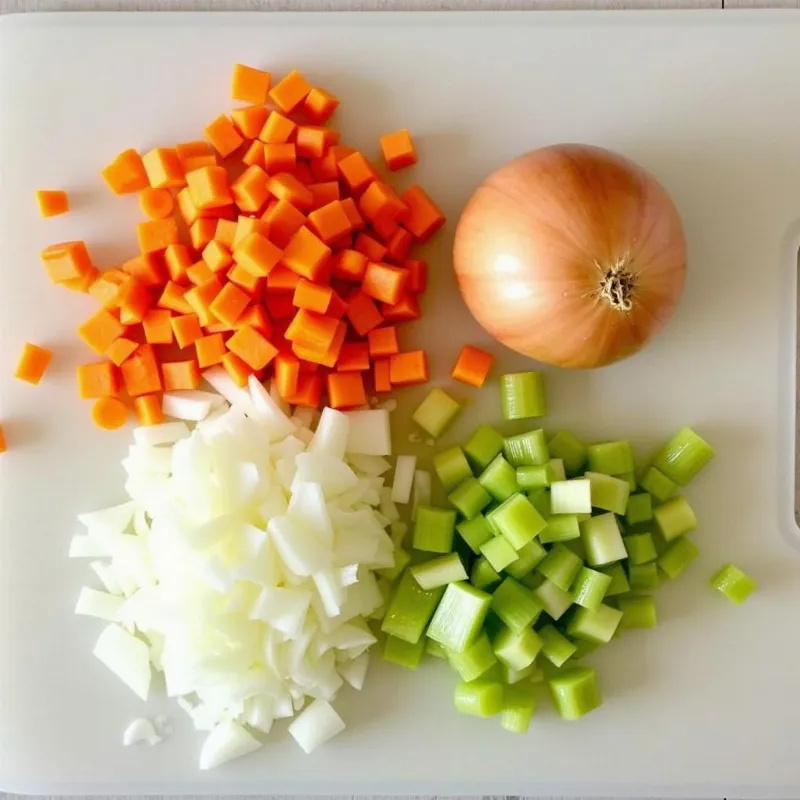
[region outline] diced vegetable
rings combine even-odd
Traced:
[[[479,554],[481,546],[493,538],[494,534],[485,517],[481,514],[477,514],[472,518],[462,521],[456,525],[456,529],[459,535],[475,554]]]
[[[465,456],[472,468],[479,472],[485,470],[494,459],[502,452],[505,440],[494,428],[484,423],[477,428],[464,446]]]
[[[480,475],[478,479],[480,483],[494,499],[501,502],[507,499],[520,490],[517,482],[515,469],[506,461],[502,455],[497,455]]]
[[[456,519],[456,513],[453,511],[425,506],[418,506],[413,531],[413,546],[419,550],[436,553],[449,553],[452,548]]]
[[[684,497],[680,496],[669,499],[655,508],[653,514],[656,525],[663,539],[668,542],[678,537],[695,530],[697,526],[697,520],[693,510]]]
[[[567,475],[571,477],[580,473],[588,458],[588,451],[586,446],[576,437],[568,431],[562,430],[555,434],[548,442],[548,448],[552,457],[562,459]]]
[[[619,479],[606,474],[588,471],[584,474],[584,478],[589,480],[591,487],[591,502],[593,507],[613,512],[619,515],[624,515],[628,502],[630,487],[628,483]]]
[[[453,668],[460,676],[463,681],[468,682],[475,680],[497,663],[497,658],[488,637],[484,631],[469,647],[467,647],[461,654],[450,650],[445,650],[446,657]],[[427,640],[432,644],[437,644],[431,640]]]
[[[635,525],[641,523],[650,521],[653,517],[652,510],[652,502],[651,495],[646,492],[635,494],[630,494],[628,498],[628,503],[625,512],[625,520],[628,525]]]
[[[631,591],[651,591],[658,588],[659,582],[657,567],[655,561],[643,564],[635,565],[629,563],[628,570],[628,579]]]
[[[491,527],[495,528],[512,546],[517,551],[534,539],[546,526],[546,522],[530,502],[524,495],[518,493],[512,495],[499,506],[487,514],[487,520]]]
[[[563,719],[574,720],[603,705],[594,669],[587,667],[573,667],[562,672],[552,678],[548,682],[550,691],[559,714]]]
[[[498,660],[509,668],[518,670],[523,669],[531,665],[542,648],[543,644],[542,640],[532,628],[526,627],[517,632],[507,628],[502,629],[495,637],[493,643],[494,652]]]
[[[530,573],[546,556],[546,551],[538,541],[534,539],[521,547],[517,552],[517,558],[505,568],[505,572],[510,576],[518,580],[520,580]]]
[[[628,555],[629,564],[636,565],[647,563],[656,560],[658,554],[651,533],[646,533],[633,534],[622,538]]]
[[[416,409],[412,416],[413,421],[431,436],[437,439],[448,428],[461,410],[461,405],[440,388],[434,388]]]
[[[410,572],[405,572],[400,579],[394,594],[388,606],[380,629],[385,633],[413,644],[420,640],[444,592],[440,587],[431,591],[423,590]]]
[[[508,420],[531,418],[545,416],[547,412],[547,408],[542,374],[537,371],[501,375],[500,380],[501,401],[503,417]]]
[[[410,643],[392,635],[387,635],[383,647],[382,656],[383,660],[410,669],[418,669],[425,651],[425,638],[421,637],[416,643]]]
[[[506,569],[518,559],[517,553],[513,546],[502,536],[493,536],[493,538],[483,544],[479,548],[481,554],[496,572],[500,572]]]
[[[492,596],[471,586],[465,582],[457,582],[448,585],[427,630],[427,636],[457,653],[463,652],[479,636]]]
[[[607,513],[586,520],[580,524],[581,534],[581,539],[585,547],[587,563],[591,566],[603,566],[626,558],[627,553],[617,520],[613,513]]]
[[[757,588],[756,582],[739,568],[732,564],[727,564],[718,571],[710,580],[710,585],[722,594],[731,602],[738,605],[744,603],[747,599]]]
[[[533,694],[533,687],[523,685],[519,686],[505,686],[503,706],[500,717],[501,727],[510,732],[517,733],[525,733],[529,728],[531,720],[535,710],[535,700]]]
[[[686,427],[680,430],[662,449],[653,460],[653,467],[678,486],[684,486],[692,480],[715,455],[714,449],[690,428]]]
[[[394,481],[392,489],[392,500],[396,503],[407,504],[411,498],[412,487],[416,470],[416,457],[408,455],[398,455],[396,460]]]
[[[466,520],[474,519],[492,500],[491,496],[475,478],[469,477],[456,487],[448,496],[450,502]]]
[[[473,475],[464,452],[460,447],[454,446],[436,454],[433,460],[434,468],[446,492],[450,492]]]
[[[553,515],[548,518],[546,527],[540,533],[539,538],[542,543],[551,543],[568,541],[580,538],[580,529],[578,515],[574,514],[562,514],[560,515]]]
[[[589,445],[587,449],[588,465],[591,472],[600,473],[611,476],[634,471],[634,465],[633,452],[629,441],[616,441],[601,444]]]
[[[675,579],[686,570],[699,554],[699,550],[695,544],[685,536],[681,536],[671,542],[657,559],[658,568],[671,579]]]
[[[602,567],[599,571],[611,578],[611,582],[606,591],[605,596],[610,597],[628,592],[630,588],[626,572],[620,563],[613,563],[605,567]]]
[[[470,682],[462,682],[455,687],[454,702],[456,710],[464,714],[485,718],[499,714],[504,708],[504,687],[500,681],[483,678],[479,678]]]
[[[549,580],[546,579],[533,589],[533,593],[536,598],[543,606],[545,612],[554,620],[560,619],[573,603],[572,596],[567,592]],[[537,577],[541,577],[540,573]]]
[[[505,624],[513,633],[518,633],[533,624],[543,609],[541,604],[536,598],[532,592],[513,578],[507,576],[491,596],[490,608]]]
[[[457,553],[452,553],[415,565],[409,570],[423,590],[431,590],[458,581],[465,581],[469,578]]]
[[[470,345],[464,345],[460,352],[451,374],[454,379],[479,388],[484,384],[492,365],[494,358],[490,353]]]
[[[619,609],[622,613],[621,627],[630,629],[655,627],[657,622],[655,600],[651,595],[629,595],[618,599],[617,604]]]
[[[483,555],[475,560],[471,571],[470,578],[472,585],[481,590],[489,590],[494,588],[501,581],[501,577]]]
[[[574,655],[577,649],[575,645],[558,631],[553,625],[549,624],[540,629],[539,633],[542,643],[542,655],[546,658],[556,667],[562,667],[571,656]]]
[[[650,467],[645,473],[640,482],[641,488],[647,492],[658,501],[663,502],[674,492],[677,487],[675,483],[654,467]]]
[[[570,587],[582,566],[582,560],[564,545],[559,543],[550,549],[547,555],[537,567],[537,571],[565,592],[569,591]]]
[[[505,438],[503,448],[505,458],[514,467],[545,465],[550,460],[550,456],[545,435],[543,430],[539,429]]]
[[[16,378],[37,386],[41,380],[51,361],[53,355],[52,351],[34,344],[26,342],[16,368],[15,373]]]
[[[556,481],[551,484],[550,490],[551,512],[555,514],[576,514],[591,513],[592,506],[591,489],[590,481],[586,479],[573,479],[566,481]]]
[[[602,644],[608,643],[614,634],[621,620],[622,612],[605,604],[601,604],[593,610],[581,607],[576,609],[567,627],[567,633],[572,637]]]
[[[585,567],[581,567],[570,588],[570,592],[575,603],[590,610],[596,610],[606,595],[612,583],[612,577],[601,572]]]

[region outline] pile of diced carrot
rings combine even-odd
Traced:
[[[427,263],[411,257],[414,246],[425,241],[444,224],[443,214],[418,184],[398,194],[364,154],[341,143],[338,130],[326,126],[339,104],[338,99],[293,71],[273,86],[269,73],[236,64],[232,85],[233,99],[247,104],[213,120],[205,129],[206,141],[193,141],[140,154],[132,149],[119,154],[101,173],[115,194],[138,193],[145,220],[136,225],[140,253],[117,267],[99,271],[82,240],[55,244],[42,251],[43,265],[54,282],[95,297],[100,309],[77,329],[80,337],[103,360],[83,365],[78,372],[80,395],[105,400],[95,407],[95,420],[105,428],[121,425],[119,405],[105,401],[128,396],[142,425],[161,421],[161,392],[198,388],[202,370],[221,363],[238,385],[245,385],[250,375],[273,378],[282,398],[292,405],[346,408],[366,404],[368,394],[428,380],[425,351],[402,352],[396,326],[420,317],[419,296],[426,289]],[[381,138],[382,159],[390,172],[417,162],[416,152],[409,131],[399,130]],[[52,214],[69,206],[49,193],[39,201]]]

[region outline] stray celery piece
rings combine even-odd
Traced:
[[[581,478],[564,481],[554,481],[550,487],[551,514],[568,514],[591,513],[592,505],[591,485],[589,480]]]
[[[451,424],[461,410],[461,405],[443,390],[437,387],[431,390],[427,396],[413,413],[412,420],[433,438],[438,438]]]
[[[668,498],[677,488],[676,484],[654,467],[650,467],[645,473],[640,481],[641,488],[647,492],[658,501],[662,502]]]
[[[478,514],[474,518],[460,522],[455,526],[458,533],[464,541],[476,555],[480,553],[480,546],[486,542],[493,538],[494,534],[486,519],[482,514]]]
[[[725,596],[730,602],[739,605],[745,602],[750,595],[757,589],[757,583],[741,569],[732,564],[727,564],[722,569],[710,579],[710,585]]]
[[[542,650],[542,655],[556,667],[560,667],[575,653],[577,649],[574,643],[561,634],[553,625],[549,624],[540,629],[538,632],[543,643]]]
[[[453,582],[467,580],[468,576],[459,556],[454,552],[413,566],[409,570],[423,590],[431,590]]]
[[[503,710],[504,696],[504,687],[500,681],[483,677],[470,682],[462,682],[456,686],[454,696],[454,704],[457,711],[464,714],[485,718],[499,714]]]
[[[550,581],[546,579],[532,591],[537,600],[544,606],[544,610],[551,619],[558,620],[569,609],[573,602],[572,596],[568,593]]]
[[[558,712],[562,719],[569,720],[574,720],[588,713],[602,705],[602,699],[597,682],[595,670],[589,667],[573,667],[563,671],[548,681],[550,691]]]
[[[554,478],[554,471],[549,461],[547,464],[540,466],[525,466],[516,468],[516,477],[518,485],[524,490],[544,488],[549,487]]]
[[[601,566],[625,559],[627,555],[617,519],[613,513],[607,513],[586,520],[580,524],[582,541],[586,551],[586,562],[591,566]]]
[[[646,532],[634,534],[623,537],[623,541],[628,555],[628,560],[631,565],[638,565],[654,561],[658,558],[656,548],[651,534]]]
[[[594,508],[610,511],[620,515],[624,514],[628,503],[630,488],[628,483],[610,475],[587,471],[583,476],[590,481],[591,489],[591,503]]]
[[[550,456],[544,431],[541,428],[505,438],[503,450],[506,459],[513,467],[530,466],[543,466],[550,460]]]
[[[699,549],[691,540],[684,536],[672,541],[658,558],[657,563],[662,572],[670,579],[674,579],[684,572],[699,554]]]
[[[507,686],[504,693],[504,700],[500,718],[501,727],[509,732],[522,734],[528,731],[535,708],[534,688],[528,684],[518,686]]]
[[[543,605],[535,596],[533,592],[513,578],[506,577],[491,597],[490,608],[512,632],[517,633],[533,624],[543,610]]]
[[[433,459],[434,468],[446,492],[450,492],[465,480],[472,477],[472,472],[464,452],[459,446],[453,446],[436,454]]]
[[[425,653],[433,657],[447,660],[448,654],[446,648],[439,643],[432,640],[426,637],[422,637],[425,642]]]
[[[627,506],[625,512],[625,520],[628,525],[633,525],[649,521],[653,519],[652,506],[652,499],[650,494],[646,492],[629,495]]]
[[[492,596],[464,582],[457,582],[448,585],[428,627],[427,636],[439,642],[450,650],[460,653],[473,643],[479,634],[491,601]]]
[[[548,462],[546,466],[550,468],[552,475],[551,482],[554,480],[558,480],[562,481],[567,479],[566,471],[563,460],[559,458],[551,458]]]
[[[588,454],[587,447],[569,431],[563,430],[555,434],[548,442],[548,448],[552,457],[562,459],[567,474],[571,476],[578,474],[582,469],[587,460]]]
[[[381,627],[383,632],[413,644],[419,641],[444,592],[443,588],[427,591],[422,589],[408,570],[401,577],[395,592],[388,605]]]
[[[713,448],[690,428],[686,427],[678,432],[662,449],[653,460],[652,465],[669,479],[679,486],[686,486],[714,456],[715,452]]]
[[[543,531],[539,534],[539,540],[544,543],[562,542],[580,538],[580,529],[577,515],[573,514],[564,514],[562,515],[553,515],[547,521],[547,525]]]
[[[606,591],[605,597],[610,597],[628,592],[630,588],[626,572],[620,563],[614,563],[602,568],[599,571],[611,577],[611,582]]]
[[[628,579],[631,591],[651,591],[657,589],[659,584],[659,580],[657,566],[655,562],[636,565],[629,563],[628,570]]]
[[[505,569],[511,564],[518,559],[517,553],[510,543],[504,537],[497,535],[480,547],[481,555],[485,558],[495,571],[500,572]]]
[[[667,542],[692,531],[697,528],[697,520],[693,510],[684,496],[677,496],[666,501],[655,508],[653,513],[656,524],[663,539]]]
[[[453,506],[467,519],[471,519],[477,516],[485,507],[491,503],[492,498],[474,477],[470,477],[465,480],[449,494],[448,499]]]
[[[612,577],[601,572],[586,567],[582,567],[575,579],[570,590],[574,603],[590,610],[595,610],[601,603],[612,583]]]
[[[544,488],[529,490],[526,494],[531,503],[545,520],[549,519],[551,515],[551,502],[549,489]]]
[[[520,490],[516,480],[516,470],[499,454],[481,474],[478,479],[483,488],[496,500],[502,502]]]
[[[539,668],[535,660],[530,665],[520,670],[514,669],[502,664],[503,681],[508,687],[528,678],[534,678]]]
[[[630,472],[626,472],[613,476],[618,478],[624,481],[629,484],[631,494],[637,490],[637,482],[635,472],[631,471]]]
[[[546,526],[547,522],[530,502],[524,494],[516,493],[503,502],[499,507],[488,513],[487,520],[491,527],[495,528],[512,546],[516,551],[534,539]]]
[[[377,571],[380,576],[390,581],[394,581],[410,562],[411,558],[410,554],[401,548],[396,548],[394,552],[394,557],[395,563],[393,567],[382,568]]]
[[[536,570],[566,593],[583,565],[582,560],[564,545],[560,543],[552,547],[543,561],[538,566]]]
[[[502,452],[504,441],[502,435],[489,425],[484,423],[477,428],[464,446],[464,452],[469,463],[476,472],[481,472],[489,465],[496,456]]]
[[[546,556],[546,551],[537,540],[534,539],[517,551],[517,559],[505,568],[506,573],[515,579],[520,580],[533,570]]]
[[[504,628],[495,636],[492,644],[495,655],[502,664],[512,669],[522,670],[534,662],[543,645],[542,639],[532,628],[526,627],[516,633],[508,628]]]
[[[456,518],[456,511],[423,506],[418,506],[413,532],[413,547],[418,550],[442,554],[449,553],[452,549]]]
[[[577,607],[567,626],[567,632],[570,637],[586,640],[600,644],[606,644],[611,640],[621,620],[622,612],[605,604],[602,604],[593,610]]]
[[[384,643],[382,654],[383,660],[410,669],[416,670],[420,665],[425,649],[425,642],[423,636],[415,645],[394,636],[388,635]]]
[[[630,629],[655,627],[657,623],[655,600],[651,595],[631,595],[618,598],[617,605],[623,616],[620,624],[622,628]]]
[[[635,467],[631,445],[629,441],[623,440],[591,445],[587,447],[588,465],[588,471],[605,474],[611,476],[633,471]]]
[[[488,590],[500,583],[502,579],[498,572],[492,567],[485,557],[481,556],[473,564],[470,576],[470,582],[477,588],[483,590]]]
[[[501,403],[503,416],[505,420],[513,420],[540,417],[547,415],[547,407],[542,373],[534,371],[500,375],[500,381]]]
[[[475,680],[497,663],[497,659],[488,637],[484,631],[462,654],[446,650],[446,656],[453,669],[458,673],[462,680],[467,682]]]

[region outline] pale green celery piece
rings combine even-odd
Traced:
[[[378,574],[389,581],[394,581],[410,562],[411,558],[410,553],[398,547],[394,552],[395,563],[393,567],[382,568],[377,570]]]
[[[533,589],[533,593],[537,600],[544,606],[544,610],[552,620],[558,620],[569,609],[573,602],[571,595],[550,581],[546,579],[539,585]]]
[[[621,620],[622,612],[605,604],[602,604],[592,611],[582,607],[577,607],[567,626],[567,632],[570,637],[578,639],[583,639],[600,644],[607,644],[613,636]]]
[[[537,570],[549,580],[564,591],[568,592],[583,563],[580,558],[563,544],[559,543],[552,547],[543,561],[538,565]]]
[[[544,543],[564,542],[580,538],[580,529],[577,515],[573,514],[564,514],[562,515],[553,515],[547,521],[547,526],[542,531],[539,536],[539,540]]]
[[[417,643],[422,637],[425,629],[444,593],[444,589],[440,588],[428,591],[422,589],[408,570],[402,574],[393,596],[389,602],[381,627],[383,632],[413,644]]]
[[[488,637],[484,631],[463,653],[446,650],[446,656],[451,666],[459,675],[463,681],[473,681],[486,673],[498,661]]]
[[[543,605],[536,597],[532,591],[513,578],[507,576],[495,591],[491,598],[490,607],[493,613],[513,632],[517,633],[534,623],[543,610]]]
[[[504,687],[501,681],[482,677],[468,683],[464,682],[458,684],[455,689],[454,698],[454,704],[457,711],[464,714],[485,718],[499,714],[503,710],[504,696]]]
[[[594,508],[610,511],[620,515],[624,514],[627,506],[630,491],[630,487],[628,483],[612,476],[601,473],[587,471],[583,477],[589,480],[591,487],[591,503]]]
[[[589,667],[573,667],[563,671],[549,680],[549,688],[558,712],[562,719],[569,720],[574,720],[588,713],[602,705],[602,699],[598,685],[595,670]]]
[[[503,450],[506,459],[513,467],[532,466],[543,466],[550,460],[550,456],[544,431],[541,428],[505,438]]]
[[[659,584],[658,570],[655,561],[650,563],[635,565],[629,563],[628,570],[628,579],[631,591],[651,591],[657,589]]]
[[[507,686],[511,686],[520,682],[528,678],[534,678],[539,669],[535,660],[531,664],[520,670],[513,669],[505,665],[501,665],[503,674],[503,681]]]
[[[454,582],[467,580],[468,576],[459,556],[455,553],[451,553],[411,567],[410,572],[422,589],[431,590]]]
[[[631,494],[637,490],[637,482],[635,472],[631,471],[629,472],[625,472],[614,476],[621,480],[622,480],[629,484]]]
[[[632,449],[629,441],[623,440],[591,445],[587,447],[588,471],[612,476],[634,471],[635,467]]]
[[[476,472],[482,472],[492,461],[496,456],[502,452],[504,441],[502,435],[489,425],[484,423],[477,428],[464,446],[464,452],[469,463]]]
[[[569,590],[574,603],[590,610],[596,609],[602,602],[612,584],[612,577],[601,572],[586,567],[582,567]]]
[[[586,552],[586,562],[591,566],[603,566],[626,558],[627,554],[617,519],[613,513],[606,513],[586,520],[580,524],[582,541]]]
[[[744,603],[747,599],[757,588],[757,583],[741,569],[732,564],[727,564],[718,571],[710,580],[710,585],[725,596],[731,602],[738,605]]]
[[[653,460],[652,465],[669,479],[679,486],[684,486],[692,480],[715,455],[714,449],[704,440],[690,428],[686,427],[678,432],[662,449]]]
[[[448,498],[451,504],[467,519],[471,519],[477,516],[485,507],[491,503],[491,496],[474,477],[470,477],[465,480],[449,494]]]
[[[461,405],[440,388],[433,388],[412,415],[412,420],[433,438],[438,438],[452,423],[461,410]]]
[[[565,481],[555,481],[551,484],[550,491],[551,514],[568,514],[591,513],[592,503],[591,485],[589,480],[582,478]]]
[[[657,560],[657,554],[656,548],[651,534],[647,532],[633,534],[623,537],[623,539],[628,556],[629,563],[633,565],[638,565]]]
[[[472,471],[462,448],[458,446],[453,446],[436,454],[433,459],[434,468],[440,481],[446,492],[450,492],[465,480],[472,477]]]
[[[517,551],[534,539],[546,526],[546,521],[538,512],[524,494],[516,493],[487,515],[487,520],[492,528],[497,529],[513,548]]]
[[[653,519],[652,499],[650,494],[645,492],[635,494],[631,494],[628,499],[628,503],[625,512],[625,520],[628,525],[633,525],[649,521]]]
[[[530,573],[546,556],[546,551],[535,538],[517,551],[517,559],[505,568],[505,572],[510,576],[518,580],[520,580]]]
[[[511,420],[541,417],[547,415],[547,408],[543,377],[539,371],[524,372],[501,375],[500,380],[501,406],[504,419]]]
[[[516,470],[504,459],[502,455],[498,455],[481,474],[478,479],[480,483],[495,500],[502,502],[520,490],[516,480]]]
[[[543,644],[542,647],[542,655],[557,667],[562,667],[565,662],[574,655],[577,649],[574,643],[560,633],[555,626],[548,624],[540,629],[538,632]]]
[[[425,653],[433,657],[446,660],[447,658],[447,651],[445,647],[438,642],[435,641],[426,637],[422,637],[425,644]]]
[[[418,506],[416,518],[414,524],[412,541],[414,549],[436,553],[448,553],[452,550],[456,519],[456,512],[451,510],[435,508],[427,506]]]
[[[425,651],[425,642],[423,637],[417,643],[413,644],[391,635],[388,635],[384,643],[382,654],[383,660],[410,669],[416,670],[419,666]]]
[[[485,557],[481,556],[473,564],[470,576],[470,582],[477,588],[483,590],[489,590],[499,583],[502,579],[498,572],[492,567]]]
[[[428,627],[427,636],[439,642],[449,649],[460,653],[473,643],[479,634],[488,610],[492,596],[464,582],[459,582],[448,585]]]
[[[670,499],[655,508],[653,514],[658,529],[664,541],[668,542],[697,528],[697,520],[694,512],[685,497],[679,496]]]
[[[527,490],[544,488],[549,487],[554,477],[554,470],[549,461],[547,464],[539,466],[530,466],[518,467],[516,471],[516,476],[517,482],[521,489]]]
[[[563,430],[555,434],[548,442],[548,448],[552,457],[562,459],[567,475],[574,476],[580,472],[587,460],[588,454],[587,447],[569,431]]]
[[[662,572],[670,579],[674,579],[684,572],[699,554],[699,549],[688,537],[682,536],[671,542],[658,558],[657,563]]]
[[[550,493],[546,487],[527,491],[526,495],[531,503],[546,521],[552,516]]]
[[[607,589],[605,596],[608,597],[614,596],[628,592],[630,588],[626,572],[620,563],[614,563],[600,569],[599,571],[611,577],[611,583]]]
[[[627,629],[644,628],[651,628],[656,626],[657,618],[655,600],[651,595],[631,595],[618,598],[617,603],[619,609],[623,614],[620,626]]]
[[[662,502],[671,496],[678,486],[658,470],[653,467],[649,467],[640,481],[641,488],[646,491],[654,498],[658,501]]]
[[[460,522],[455,526],[458,533],[464,541],[475,554],[479,554],[481,545],[493,538],[494,534],[486,519],[481,513],[474,517],[474,518]]]
[[[551,480],[558,480],[562,481],[567,479],[566,469],[565,468],[563,459],[559,458],[551,458],[546,466],[550,467],[553,475]]]
[[[524,628],[517,633],[508,628],[504,628],[495,636],[492,644],[495,655],[500,662],[510,668],[520,670],[531,665],[542,648],[543,642],[537,633],[531,628]]]
[[[525,733],[528,729],[535,710],[535,688],[529,683],[511,686],[507,686],[504,693],[504,701],[500,719],[501,727],[510,732],[517,733]]]
[[[504,537],[497,535],[480,547],[480,552],[496,572],[501,572],[518,559],[517,553],[511,545]]]

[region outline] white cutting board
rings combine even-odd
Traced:
[[[796,796],[800,789],[800,753],[797,742],[800,663],[800,539],[793,512],[796,257],[800,231],[800,16],[790,13],[689,13],[91,15],[12,17],[0,21],[0,413],[12,448],[0,461],[0,788],[19,793],[358,793]],[[641,355],[599,372],[564,373],[547,370],[551,428],[564,424],[588,438],[632,437],[641,458],[681,425],[692,424],[717,447],[718,458],[689,492],[698,514],[701,556],[684,578],[658,594],[660,624],[655,631],[627,633],[595,658],[607,704],[579,723],[562,723],[544,706],[527,736],[507,735],[496,722],[461,717],[452,710],[453,675],[440,663],[413,674],[377,663],[362,694],[344,690],[338,704],[349,729],[309,758],[279,729],[261,753],[204,775],[195,767],[202,737],[175,706],[157,696],[145,707],[90,654],[102,624],[70,614],[79,588],[91,575],[86,564],[65,558],[76,513],[122,500],[121,456],[131,435],[98,433],[74,390],[73,368],[88,356],[73,333],[91,303],[48,285],[37,254],[50,241],[84,237],[99,264],[110,265],[134,253],[135,198],[112,199],[96,174],[116,152],[192,139],[228,104],[230,71],[237,60],[281,72],[296,66],[344,100],[339,119],[345,138],[375,154],[377,135],[407,125],[417,138],[421,159],[415,171],[452,220],[428,252],[433,275],[424,320],[403,335],[406,345],[425,344],[438,380],[444,380],[460,343],[488,344],[455,292],[449,256],[454,222],[470,191],[491,168],[529,148],[558,141],[586,141],[620,150],[654,172],[671,192],[685,220],[691,260],[684,302],[661,338]],[[731,607],[705,585],[710,574],[730,559],[755,575],[762,589],[742,608]],[[121,730],[135,715],[170,713],[177,733],[157,749],[121,748]],[[57,358],[37,390],[9,378],[24,339],[54,347]],[[495,382],[485,392],[454,388],[471,406],[446,442],[465,435],[479,420],[500,418]],[[75,213],[51,221],[38,218],[32,192],[40,187],[65,187],[72,193]],[[524,368],[527,362],[495,346],[501,370]],[[401,394],[401,422],[420,392]],[[395,446],[408,448],[402,421]]]

